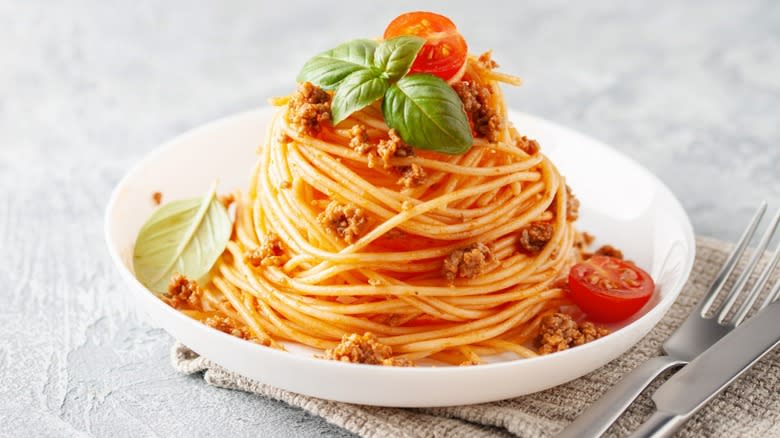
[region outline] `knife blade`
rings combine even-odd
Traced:
[[[667,436],[674,432],[694,413],[718,394],[763,356],[780,343],[780,300],[774,302],[725,336],[679,371],[661,386],[652,396],[657,410],[631,437],[644,437]]]

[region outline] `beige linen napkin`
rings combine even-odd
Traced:
[[[251,392],[299,407],[332,423],[364,437],[402,436],[407,437],[472,437],[517,435],[524,437],[554,436],[592,402],[596,400],[620,378],[648,358],[659,354],[662,342],[682,322],[706,291],[727,255],[729,244],[706,238],[698,238],[696,260],[692,274],[680,297],[660,323],[632,349],[607,365],[581,378],[545,391],[504,401],[475,405],[440,408],[414,409],[384,408],[341,403],[308,397],[277,389],[226,371],[180,344],[173,346],[172,363],[180,373],[194,374],[202,372],[206,382],[214,386]],[[776,349],[756,365],[690,420],[677,435],[683,437],[719,436],[726,437],[761,437],[780,436],[780,352]],[[608,432],[605,436],[625,436],[637,427],[652,411],[651,391],[646,391]],[[659,379],[651,388],[659,386],[663,379]],[[780,273],[775,273],[772,278],[776,281]]]

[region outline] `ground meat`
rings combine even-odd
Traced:
[[[469,360],[467,360],[460,363],[459,366],[469,366],[480,365],[481,363],[477,361]]]
[[[464,108],[472,123],[475,131],[478,137],[485,138],[492,142],[498,141],[502,126],[501,119],[490,105],[491,95],[490,87],[485,86],[481,86],[472,81],[461,81],[454,84],[453,87],[464,104]]]
[[[624,257],[622,251],[610,245],[604,245],[597,249],[593,255],[607,256],[623,260]]]
[[[203,322],[208,326],[227,334],[265,346],[270,346],[272,341],[268,338],[260,339],[254,336],[246,326],[227,316],[214,315],[209,317]]]
[[[288,189],[292,188],[292,184],[291,182],[287,180],[283,180],[279,185],[279,188],[282,189]]]
[[[595,240],[594,236],[586,232],[577,233],[575,237],[574,248],[583,253],[587,247]]]
[[[168,286],[168,304],[177,309],[184,308],[200,308],[200,301],[201,291],[196,281],[190,280],[181,274],[175,274],[172,278]]]
[[[426,178],[426,173],[424,169],[416,163],[412,163],[411,165],[399,167],[396,169],[402,174],[401,178],[397,182],[401,185],[407,188],[417,187],[423,184]]]
[[[152,194],[152,200],[155,206],[156,205],[157,206],[161,204],[162,200],[162,193],[158,191],[157,191]]]
[[[478,58],[478,63],[482,68],[490,70],[500,66],[492,59],[492,49],[481,54]]]
[[[274,233],[267,233],[261,240],[261,245],[247,252],[245,256],[246,261],[255,267],[264,266],[279,266],[283,264],[287,258],[285,254],[282,242],[278,235]]]
[[[548,222],[532,222],[520,230],[517,241],[517,248],[522,252],[529,255],[535,255],[542,251],[547,244],[552,238],[554,230],[553,224]]]
[[[204,322],[208,326],[228,334],[244,339],[249,339],[252,337],[250,332],[244,327],[243,327],[230,317],[224,316],[219,316],[215,315],[207,318]]]
[[[361,124],[356,124],[350,130],[350,141],[349,145],[357,152],[361,154],[367,154],[375,149],[375,147],[369,140],[366,126]]]
[[[578,219],[579,213],[580,202],[573,194],[571,188],[567,183],[566,188],[566,212],[567,210],[566,219],[569,221],[574,221]]]
[[[412,147],[404,143],[400,137],[394,129],[390,129],[388,132],[388,139],[379,141],[376,148],[377,152],[383,163],[385,168],[390,167],[389,160],[396,157],[402,158],[414,155]]]
[[[318,215],[318,221],[325,227],[327,231],[341,238],[350,244],[355,242],[365,232],[368,221],[368,218],[362,209],[353,205],[346,205],[333,201],[328,204],[325,211]]]
[[[405,144],[394,129],[388,130],[388,139],[382,140],[375,144],[370,142],[365,125],[355,125],[350,131],[350,146],[357,152],[368,157],[368,168],[375,168],[380,166],[385,169],[391,168],[390,160],[395,157],[401,158],[406,157],[413,156],[414,152],[411,146]]]
[[[451,252],[444,261],[442,267],[442,275],[452,284],[456,278],[473,278],[482,274],[493,261],[494,257],[490,248],[486,245],[482,243],[476,243]]]
[[[516,146],[525,152],[530,155],[534,155],[539,152],[540,148],[539,144],[536,140],[530,139],[525,136],[521,136],[516,139]]]
[[[300,134],[312,136],[316,136],[321,130],[321,123],[330,120],[331,116],[330,111],[330,95],[318,87],[308,82],[300,85],[298,91],[292,95],[288,103],[289,113],[289,122]]]
[[[398,359],[392,358],[392,349],[390,346],[380,343],[372,333],[366,332],[362,336],[355,333],[343,336],[340,343],[336,347],[326,350],[323,357],[329,360],[334,360],[344,362],[376,365],[399,366],[413,366],[414,364],[407,359]]]
[[[595,236],[587,232],[582,232],[581,234],[581,238],[585,246],[590,246],[588,245],[592,244],[595,239]]]
[[[411,360],[407,358],[390,358],[383,361],[382,365],[388,366],[405,367],[414,367],[415,363]]]
[[[596,327],[592,322],[585,322],[578,324],[570,315],[562,313],[555,313],[544,316],[542,319],[537,340],[539,354],[547,354],[563,350],[589,342],[609,334],[609,330],[602,327]]]

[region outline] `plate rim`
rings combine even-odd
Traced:
[[[556,361],[597,348],[610,340],[607,336],[580,346],[553,354],[529,358],[520,358],[481,365],[477,367],[381,367],[373,365],[329,361],[278,350],[231,336],[192,319],[167,305],[141,284],[124,263],[117,244],[113,238],[111,217],[120,196],[134,175],[159,156],[188,138],[249,116],[258,115],[275,110],[273,106],[262,106],[224,116],[183,132],[164,142],[147,153],[126,171],[113,188],[104,212],[103,234],[112,261],[132,290],[131,295],[146,301],[151,301],[170,317],[189,324],[201,333],[220,336],[222,341],[230,343],[237,348],[255,348],[280,359],[315,365],[320,367],[341,369],[358,367],[366,372],[379,375],[392,374],[423,374],[427,373],[444,374],[479,373],[491,370],[515,367],[522,363]],[[619,150],[586,134],[547,119],[524,112],[510,109],[508,113],[509,120],[526,119],[554,126],[568,135],[578,137],[588,142],[590,146],[609,152],[629,162],[638,169],[658,187],[673,204],[673,214],[682,227],[685,240],[690,249],[690,256],[685,258],[683,269],[676,282],[670,286],[671,293],[658,302],[643,315],[614,333],[619,333],[624,329],[634,326],[649,325],[642,337],[656,326],[678,298],[690,276],[696,256],[696,247],[694,230],[689,217],[679,200],[663,181],[643,165]],[[627,353],[626,348],[617,356]],[[175,337],[166,327],[166,332]],[[655,323],[648,322],[655,318]]]

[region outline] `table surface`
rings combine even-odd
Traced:
[[[595,1],[572,3],[541,1],[521,5],[513,1],[472,3],[419,1],[377,2],[275,2],[238,1],[195,5],[181,0],[126,2],[122,8],[110,2],[0,2],[0,256],[0,435],[102,436],[279,436],[345,436],[346,432],[298,409],[247,394],[208,387],[199,378],[178,376],[169,365],[170,336],[141,322],[125,297],[126,288],[106,253],[101,218],[111,190],[127,169],[159,144],[181,132],[226,115],[265,104],[269,96],[290,92],[297,69],[313,54],[353,37],[377,35],[399,11],[432,8],[453,17],[475,52],[492,48],[503,70],[523,76],[525,85],[506,93],[511,106],[562,123],[613,145],[654,171],[682,201],[698,233],[732,240],[760,199],[780,200],[780,3],[773,1],[686,1],[660,6],[653,2]]]

